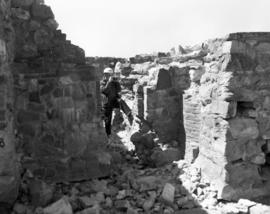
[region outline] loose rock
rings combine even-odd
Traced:
[[[175,191],[175,187],[171,184],[170,183],[166,183],[163,189],[162,196],[161,196],[162,198],[166,203],[173,204],[174,200]]]
[[[43,209],[44,214],[73,214],[72,208],[67,198],[63,198],[61,199],[49,206]]]

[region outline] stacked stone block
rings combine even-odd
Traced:
[[[198,68],[189,68],[190,77],[191,81],[190,87],[186,90],[184,92],[183,101],[184,127],[186,137],[185,150],[185,160],[191,163],[198,157],[199,151],[200,140],[201,118],[201,103],[199,97],[200,80],[201,76],[204,72],[204,68],[200,67]]]
[[[180,100],[173,88],[160,90],[153,90],[148,87],[144,87],[144,103],[145,109],[144,113],[146,120],[150,122],[153,128],[157,133],[161,142],[166,143],[172,143],[173,140],[178,140],[179,128],[180,115],[179,114],[180,112],[178,108],[176,108],[180,106]]]
[[[134,96],[134,102],[132,107],[132,111],[134,115],[138,115],[141,118],[145,117],[144,116],[144,95],[143,86],[137,83],[133,86]]]
[[[65,35],[59,29],[51,9],[39,0],[0,0],[0,155],[0,202],[11,202],[17,196],[19,177],[17,162],[21,161],[23,169],[31,171],[35,177],[56,182],[80,180],[108,175],[109,168],[100,163],[99,159],[104,153],[105,136],[99,116],[100,98],[99,93],[99,78],[105,64],[97,69],[85,61],[84,51],[67,40]],[[208,42],[196,50],[186,50],[178,56],[159,55],[161,64],[152,63],[147,72],[141,72],[142,76],[149,75],[134,88],[137,108],[136,114],[146,119],[159,136],[161,142],[170,143],[179,142],[179,148],[186,151],[185,158],[191,162],[195,161],[200,166],[202,175],[216,184],[219,189],[219,196],[224,199],[253,198],[269,194],[270,166],[270,82],[269,76],[270,60],[270,33],[231,33],[227,38],[214,40]],[[155,60],[151,55],[134,60],[134,64]],[[137,78],[130,78],[125,85],[131,89]],[[15,148],[21,155],[19,161]]]
[[[16,144],[14,132],[14,119],[13,115],[14,107],[13,81],[12,72],[10,66],[10,62],[12,62],[14,55],[13,56],[14,44],[14,32],[11,21],[10,1],[0,0],[0,161],[0,202],[12,203],[16,198],[18,192],[18,188],[20,179],[18,159],[16,152]]]
[[[100,154],[103,154],[103,148],[106,142],[105,135],[99,116],[99,73],[93,66],[86,64],[84,51],[67,40],[65,35],[59,30],[50,7],[37,0],[12,0],[12,23],[16,33],[15,44],[15,56],[12,70],[14,78],[15,96],[15,109],[17,130],[19,142],[19,151],[22,155],[22,167],[31,171],[35,177],[56,182],[80,180],[107,175],[109,171],[108,167],[102,165],[99,161]]]
[[[160,65],[156,65],[158,66],[149,69],[149,78],[145,86],[143,86],[143,115],[146,120],[150,123],[158,135],[161,143],[169,144],[173,144],[178,143],[177,146],[184,152],[185,135],[183,125],[183,114],[182,91],[189,86],[189,82],[188,71],[179,67],[166,65],[167,66]],[[178,79],[182,79],[179,85]]]
[[[268,146],[269,132],[269,61],[270,33],[238,33],[231,34],[225,39],[208,43],[209,53],[207,57],[210,61],[204,65],[207,67],[206,72],[202,77],[200,83],[200,100],[202,104],[201,112],[202,120],[200,135],[200,150],[199,157],[196,161],[201,167],[202,171],[202,175],[214,182],[219,188],[220,197],[225,199],[254,198],[265,195],[269,195],[269,164],[267,158],[269,154]]]
[[[269,67],[269,33],[238,33],[230,34],[227,38],[211,40],[194,50],[190,50],[183,54],[173,57],[169,63],[151,68],[147,71],[148,78],[143,77],[143,99],[144,103],[140,102],[145,119],[151,122],[159,137],[166,142],[176,139],[176,135],[180,136],[180,149],[186,139],[185,154],[185,159],[190,162],[194,162],[200,166],[203,176],[215,184],[219,189],[219,197],[224,199],[253,198],[269,194],[269,168],[270,164],[269,139],[269,77],[268,73]],[[169,109],[170,106],[178,107],[178,111]],[[183,91],[183,108],[181,103]],[[181,111],[184,114],[181,119]],[[185,126],[181,130],[181,124]],[[175,122],[174,117],[179,123]]]

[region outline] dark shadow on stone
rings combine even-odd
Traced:
[[[158,76],[158,80],[156,88],[158,90],[167,89],[172,87],[172,83],[171,76],[169,72],[169,70],[161,69],[160,70]]]
[[[179,182],[181,183],[181,190],[180,192],[183,197],[180,198],[187,198],[187,201],[183,200],[175,199],[175,202],[180,208],[173,213],[178,214],[212,214],[217,212],[213,212],[213,213],[209,210],[202,208],[200,204],[192,195],[197,194],[196,191],[197,193],[196,189],[192,192],[191,192],[185,188],[182,184],[183,181],[179,178]],[[184,172],[181,168],[180,171],[180,175],[184,173]],[[180,204],[183,204],[182,207]],[[181,200],[181,203],[180,202]]]
[[[10,214],[11,212],[11,206],[8,204],[4,203],[0,203],[0,213],[3,214]]]
[[[183,94],[180,94],[180,106],[181,112],[180,110],[180,114],[179,118],[180,116],[179,138],[179,145],[180,143],[179,147],[181,154],[182,158],[184,158],[186,145],[186,134],[184,124],[183,107]]]
[[[175,212],[175,214],[208,214],[210,213],[205,210],[201,208],[194,208],[192,209],[185,209],[178,211]]]

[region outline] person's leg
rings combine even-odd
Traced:
[[[106,106],[108,101],[106,96],[103,94],[101,94],[101,116],[103,120],[105,120],[105,116]]]
[[[131,110],[127,104],[124,100],[121,100],[120,103],[120,108],[125,114],[128,118],[130,124],[132,125],[133,119],[132,111]]]
[[[120,108],[115,108],[113,109],[112,124],[113,130],[118,130],[120,129],[122,124],[124,120],[123,116],[120,110]]]
[[[112,115],[112,111],[113,109],[111,107],[107,106],[105,108],[105,127],[106,133],[108,137],[111,135],[111,125]]]

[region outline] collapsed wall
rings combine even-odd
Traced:
[[[269,77],[268,73],[269,65],[269,50],[270,33],[236,33],[222,39],[210,40],[200,46],[196,46],[187,50],[183,49],[183,53],[174,56],[160,58],[154,62],[141,63],[141,76],[135,88],[135,99],[138,115],[145,118],[150,123],[163,143],[169,143],[176,140],[180,150],[185,150],[185,159],[189,162],[194,162],[201,170],[202,176],[214,183],[219,190],[219,197],[224,199],[235,200],[241,197],[246,198],[255,198],[269,194],[269,129]],[[183,117],[179,116],[182,112]]]
[[[0,101],[0,161],[0,202],[9,202],[15,200],[17,196],[19,184],[19,176],[20,178],[19,170],[18,157],[15,150],[14,120],[14,114],[13,116],[14,106],[13,81],[12,71],[9,64],[13,61],[14,53],[14,36],[15,36],[11,21],[10,2],[4,0],[0,0]]]
[[[269,117],[269,79],[268,68],[269,70],[270,37],[270,33],[238,33],[231,34],[223,41],[209,42],[209,48],[210,52],[208,56],[211,61],[206,64],[207,69],[201,80],[200,94],[202,121],[200,133],[200,151],[197,163],[201,166],[202,174],[215,183],[220,189],[220,197],[227,199],[236,199],[240,197],[251,198],[269,194],[269,167],[267,158],[269,151],[268,147]]]
[[[0,0],[0,55],[1,87],[0,155],[1,159],[0,170],[0,202],[10,202],[16,198],[19,180],[18,166],[20,162],[21,168],[20,174],[26,172],[36,178],[48,181],[59,182],[88,179],[108,175],[109,167],[101,163],[100,157],[104,156],[104,148],[106,140],[105,133],[101,123],[99,107],[99,75],[94,67],[86,64],[84,51],[67,40],[65,35],[59,30],[51,9],[39,0]]]
[[[201,58],[202,62],[196,69],[191,68],[199,63],[192,62],[189,70],[191,82],[190,86],[184,93],[184,123],[186,135],[186,150],[185,159],[196,164],[201,170],[202,176],[214,183],[219,190],[219,197],[230,200],[235,200],[241,197],[246,198],[256,198],[260,196],[269,195],[269,148],[268,143],[269,133],[269,76],[268,72],[269,66],[269,50],[270,33],[237,33],[235,34],[230,34],[227,38],[212,40],[204,44],[202,49],[206,50],[207,55]]]
[[[160,143],[177,146],[179,149],[185,143],[185,139],[183,125],[183,109],[182,96],[183,90],[189,87],[189,82],[188,70],[185,68],[181,68],[176,65],[167,65],[156,63],[152,63],[144,63],[141,68],[146,67],[145,72],[138,79],[138,83],[134,86],[135,100],[135,105],[134,112],[149,123],[152,129],[157,133]]]
[[[153,72],[155,73],[149,75],[151,79],[151,75],[156,76],[143,88],[144,98],[144,118],[152,124],[153,129],[158,133],[159,139],[162,143],[169,143],[169,144],[173,141],[178,141],[179,137],[179,133],[180,125],[179,121],[182,121],[182,116],[180,107],[181,105],[181,98],[173,86],[172,76],[170,71],[163,68],[155,68],[149,71],[150,73]]]
[[[185,154],[185,158],[188,162],[193,163],[198,156],[199,152],[200,139],[201,119],[201,103],[199,98],[200,80],[201,76],[204,72],[204,69],[202,65],[197,66],[193,65],[189,69],[191,83],[189,88],[184,91],[183,102],[184,126],[186,137]]]
[[[201,169],[202,176],[213,182],[219,189],[219,196],[224,199],[252,198],[268,195],[270,175],[269,122],[270,100],[269,79],[270,33],[231,33],[227,38],[214,40],[192,50],[185,50],[181,55],[170,57],[166,54],[160,56],[160,62],[153,62],[155,58],[150,56],[133,58],[133,62],[145,63],[147,58],[146,68],[139,72],[139,76],[131,76],[127,82],[130,89],[138,78],[139,83],[134,87],[135,99],[135,113],[146,120],[157,133],[162,143],[171,144],[185,152],[185,159],[198,165]],[[21,172],[29,171],[36,178],[56,182],[80,180],[108,175],[109,167],[101,164],[99,158],[104,156],[105,132],[100,122],[99,76],[103,66],[97,70],[86,62],[83,50],[66,40],[66,35],[59,31],[51,9],[39,0],[0,0],[0,82],[1,86],[0,135],[0,202],[10,202],[16,198],[19,180],[19,163],[21,163]]]
[[[59,30],[50,7],[35,0],[31,1],[12,1],[12,20],[16,35],[15,51],[15,58],[12,66],[13,70],[16,101],[16,114],[20,148],[23,155],[22,166],[30,171],[37,177],[47,180],[57,181],[72,180],[81,180],[86,178],[103,176],[108,173],[108,169],[100,168],[98,160],[98,150],[102,151],[105,141],[105,136],[100,120],[98,106],[99,82],[98,75],[94,67],[86,64],[84,51],[66,40],[66,35]]]

